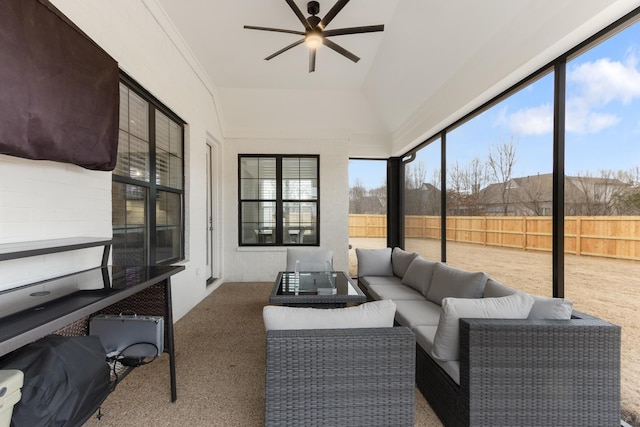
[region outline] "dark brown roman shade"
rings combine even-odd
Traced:
[[[0,153],[31,159],[48,160],[75,164],[91,170],[114,170],[117,158],[119,101],[119,74],[117,62],[89,38],[46,0],[0,0]]]

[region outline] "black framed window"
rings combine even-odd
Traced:
[[[129,78],[122,75],[120,86],[120,110],[118,160],[112,179],[113,265],[150,265],[171,263],[184,258],[184,122]]]
[[[286,245],[319,245],[319,155],[239,155],[238,161],[239,185],[239,245],[281,246]]]

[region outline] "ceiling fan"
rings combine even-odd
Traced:
[[[316,15],[320,12],[320,6],[318,1],[309,1],[307,4],[307,10],[310,15],[307,19],[293,0],[284,0],[291,8],[304,27],[304,31],[300,31],[283,29],[245,25],[244,28],[248,29],[287,33],[294,34],[303,36],[303,38],[266,57],[265,60],[269,60],[282,53],[304,42],[309,48],[309,72],[315,72],[316,49],[322,45],[326,46],[354,62],[358,62],[360,58],[327,38],[329,37],[343,35],[384,31],[384,25],[376,25],[324,30],[340,11],[345,7],[349,0],[339,0],[322,19]]]

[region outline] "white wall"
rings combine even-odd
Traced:
[[[226,269],[226,279],[230,281],[274,281],[278,271],[283,270],[286,264],[286,248],[268,248],[238,247],[238,154],[318,154],[320,158],[320,213],[321,225],[320,241],[321,247],[334,251],[334,269],[348,271],[348,167],[347,144],[344,138],[324,139],[241,139],[227,141],[225,151],[224,180],[225,184],[223,199],[225,223],[224,234],[224,252],[227,256]]]

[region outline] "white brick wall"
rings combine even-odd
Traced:
[[[111,237],[111,174],[107,172],[89,171],[77,166],[45,161],[32,161],[0,154],[0,243],[6,243],[82,236]],[[1,289],[99,265],[103,251],[99,248],[64,254],[50,255],[22,260],[0,262],[0,285]]]

